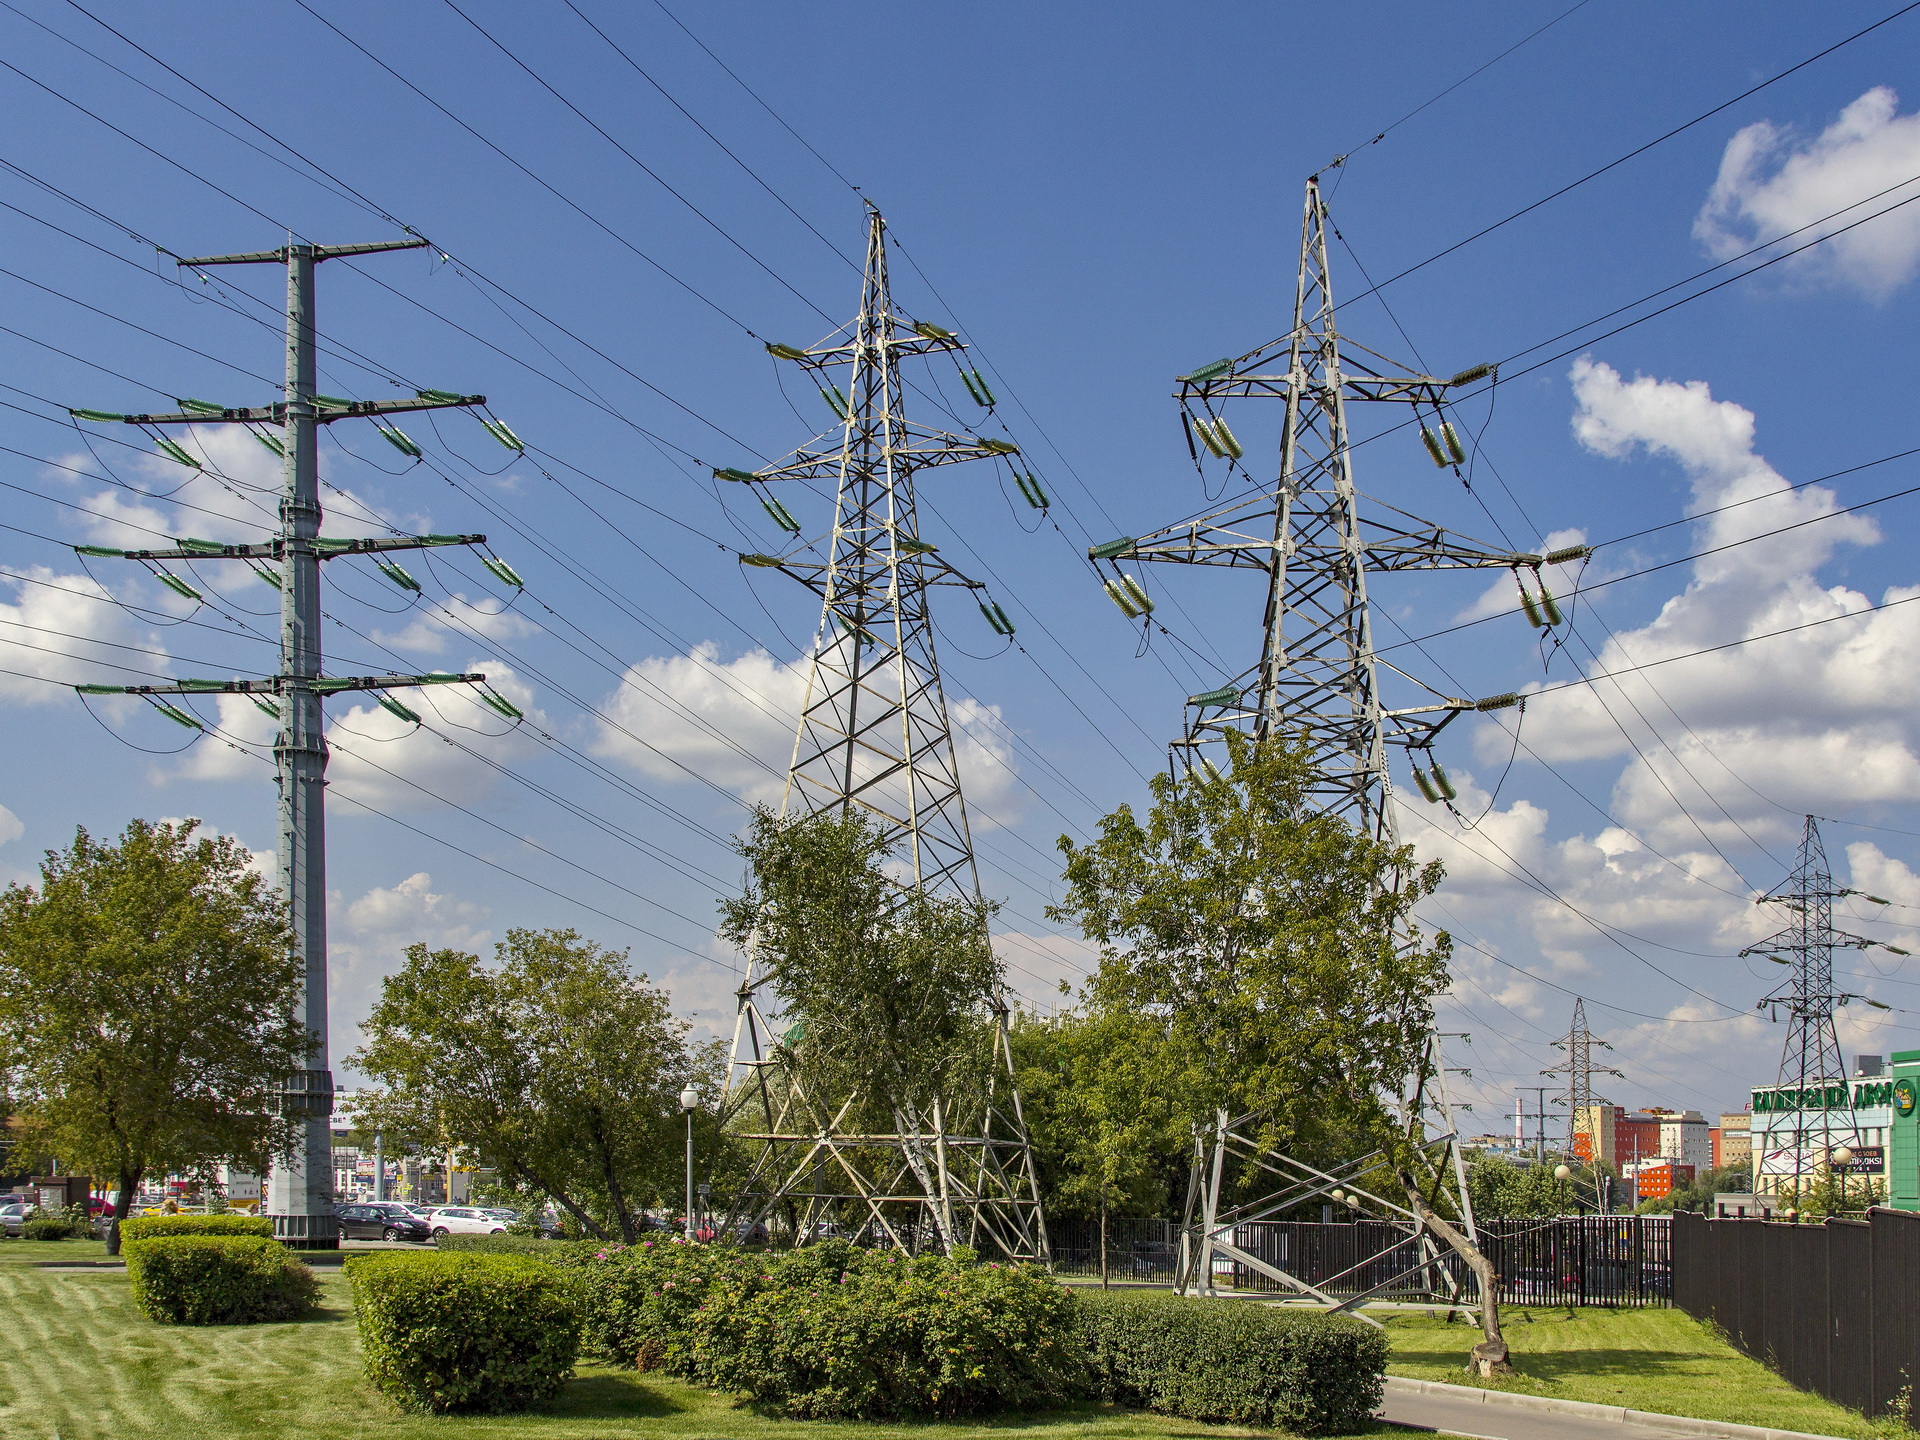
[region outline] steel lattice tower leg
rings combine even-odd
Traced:
[[[913,886],[930,895],[976,899],[980,888],[928,603],[932,586],[980,589],[920,540],[912,476],[930,466],[1017,453],[1011,444],[929,430],[904,416],[901,357],[963,352],[961,341],[938,325],[914,324],[896,310],[888,286],[885,221],[871,206],[860,316],[808,351],[769,345],[769,351],[806,369],[843,422],[781,463],[757,472],[715,471],[718,477],[755,486],[789,480],[832,481],[838,493],[826,561],[747,555],[747,563],[779,569],[812,588],[823,601],[782,806],[785,815],[858,809],[898,844]],[[1013,1072],[1004,994],[981,997],[990,1007],[991,1081],[982,1095],[944,1097],[919,1114],[897,1114],[892,1134],[851,1134],[840,1129],[856,1098],[804,1094],[761,1010],[762,972],[751,957],[739,1000],[724,1114],[759,1120],[762,1150],[744,1210],[788,1218],[802,1237],[817,1223],[849,1218],[898,1244],[966,1244],[1017,1259],[1049,1259],[1036,1175]],[[772,514],[784,514],[769,490],[761,492]],[[844,393],[833,377],[850,366]],[[901,1221],[913,1215],[912,1241]]]

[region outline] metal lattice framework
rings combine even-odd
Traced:
[[[1387,750],[1390,744],[1423,751],[1460,712],[1514,706],[1521,697],[1509,694],[1476,701],[1443,695],[1376,656],[1369,612],[1368,573],[1501,568],[1533,572],[1582,557],[1586,546],[1537,555],[1481,543],[1361,494],[1355,487],[1347,411],[1353,404],[1398,406],[1420,425],[1436,460],[1465,458],[1445,411],[1447,392],[1489,376],[1485,365],[1448,379],[1424,375],[1345,339],[1337,330],[1327,255],[1328,218],[1316,178],[1308,182],[1292,328],[1275,342],[1179,378],[1177,391],[1190,449],[1238,462],[1242,449],[1225,422],[1226,401],[1275,398],[1286,406],[1277,477],[1269,486],[1212,512],[1157,532],[1092,547],[1091,558],[1115,567],[1109,593],[1138,607],[1145,596],[1117,566],[1125,561],[1247,569],[1266,576],[1262,650],[1258,662],[1215,691],[1191,697],[1185,736],[1172,744],[1176,756],[1191,766],[1230,729],[1260,737],[1279,732],[1306,738],[1316,764],[1313,792],[1322,806],[1380,839],[1394,839]],[[1409,681],[1427,694],[1406,707],[1386,709],[1379,693],[1382,669]]]
[[[1885,943],[1833,929],[1833,900],[1863,892],[1835,886],[1815,816],[1807,815],[1795,869],[1788,878],[1755,903],[1784,905],[1792,916],[1784,929],[1739,953],[1771,958],[1791,967],[1782,983],[1756,1004],[1776,1021],[1783,1009],[1789,1022],[1776,1085],[1819,1096],[1820,1104],[1799,1103],[1790,1112],[1790,1124],[1770,1128],[1760,1155],[1756,1188],[1772,1194],[1789,1185],[1803,1198],[1808,1185],[1827,1174],[1833,1150],[1861,1143],[1851,1123],[1851,1106],[1842,1111],[1849,1118],[1836,1124],[1827,1089],[1839,1085],[1844,1095],[1847,1079],[1834,1020],[1835,1009],[1865,996],[1834,990],[1833,951],[1837,948],[1867,948]]]
[[[716,476],[756,487],[784,481],[831,482],[838,492],[824,563],[808,559],[806,546],[787,556],[744,555],[745,564],[781,570],[818,594],[822,604],[783,802],[783,814],[859,810],[897,844],[908,884],[931,896],[976,900],[980,889],[949,715],[941,686],[928,594],[938,585],[982,592],[920,537],[912,477],[925,468],[1018,453],[1010,442],[952,434],[912,423],[905,417],[900,364],[903,357],[961,355],[966,347],[952,332],[898,313],[889,294],[885,220],[869,205],[867,256],[859,317],[812,348],[766,347],[808,373],[843,423],[773,465],[752,473],[721,469]],[[800,1239],[828,1225],[912,1250],[963,1244],[1013,1259],[1049,1259],[1034,1166],[1013,1073],[1005,995],[972,996],[989,1012],[985,1090],[896,1108],[890,1132],[847,1128],[863,1107],[862,1095],[812,1093],[762,1003],[767,968],[751,955],[738,1006],[723,1115],[758,1152],[734,1223],[785,1223]],[[784,529],[799,530],[772,490],[761,490],[762,503]]]
[[[1564,1075],[1568,1077],[1568,1094],[1554,1102],[1569,1106],[1567,1153],[1593,1164],[1602,1160],[1599,1136],[1595,1130],[1595,1107],[1607,1103],[1594,1095],[1592,1077],[1597,1073],[1623,1077],[1623,1072],[1613,1067],[1594,1065],[1593,1049],[1612,1050],[1611,1044],[1593,1036],[1589,1027],[1583,998],[1577,998],[1567,1039],[1552,1042],[1553,1046],[1564,1051],[1567,1058],[1557,1065],[1540,1070],[1543,1076]]]
[[[1448,696],[1381,659],[1374,649],[1368,587],[1369,574],[1414,571],[1512,569],[1528,614],[1560,619],[1540,580],[1541,568],[1584,557],[1585,546],[1539,555],[1483,543],[1361,494],[1355,486],[1349,407],[1394,406],[1416,426],[1436,464],[1457,468],[1467,456],[1448,416],[1449,393],[1490,376],[1484,365],[1447,378],[1429,375],[1347,340],[1337,328],[1327,246],[1330,226],[1317,176],[1307,181],[1292,326],[1276,341],[1178,378],[1176,392],[1191,453],[1225,460],[1244,481],[1243,447],[1226,420],[1229,401],[1278,400],[1285,408],[1276,475],[1215,510],[1149,534],[1091,547],[1090,559],[1111,568],[1106,591],[1129,617],[1152,609],[1152,599],[1124,561],[1254,571],[1266,580],[1261,652],[1256,663],[1215,690],[1190,697],[1185,734],[1170,745],[1175,768],[1213,768],[1230,730],[1258,739],[1283,735],[1304,740],[1313,769],[1308,792],[1317,805],[1383,842],[1397,843],[1389,765],[1390,746],[1426,755],[1439,733],[1460,714],[1518,705],[1515,693],[1475,700]],[[1259,1147],[1249,1138],[1256,1116],[1220,1117],[1195,1164],[1196,1203],[1189,1211],[1180,1286],[1188,1293],[1210,1293],[1216,1254],[1248,1263],[1232,1242],[1232,1226],[1350,1185]],[[1468,1211],[1448,1115],[1428,1153],[1436,1186],[1453,1179],[1463,1215]],[[1422,1257],[1434,1254],[1425,1224],[1403,1208],[1369,1195],[1368,1203],[1402,1216]],[[1411,1136],[1418,1136],[1432,1105],[1413,1096],[1400,1098]],[[1411,704],[1389,708],[1382,698],[1383,673],[1409,683]],[[1452,798],[1443,769],[1429,779],[1415,766],[1415,776],[1431,799]],[[1271,1193],[1236,1189],[1227,1172],[1236,1166],[1244,1177],[1274,1182]],[[1266,1265],[1254,1267],[1309,1294],[1311,1287]],[[1417,1089],[1445,1074],[1430,1054]],[[1254,1197],[1229,1206],[1229,1191]]]

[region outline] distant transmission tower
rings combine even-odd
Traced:
[[[838,489],[825,563],[809,560],[802,546],[789,556],[742,555],[747,565],[778,569],[814,590],[823,601],[783,802],[783,815],[858,810],[899,846],[912,886],[931,896],[977,899],[980,889],[950,722],[939,673],[928,593],[938,585],[982,592],[920,536],[912,476],[932,466],[1018,454],[1013,443],[932,430],[906,420],[899,364],[904,356],[961,355],[966,347],[951,331],[900,315],[889,293],[885,222],[871,206],[860,316],[811,349],[769,344],[769,352],[806,370],[841,423],[782,461],[758,471],[716,470],[716,477],[752,487],[774,522],[797,538],[800,526],[767,484],[784,481],[826,481]],[[975,996],[990,1008],[991,1077],[984,1094],[942,1097],[922,1113],[896,1113],[891,1133],[850,1133],[841,1127],[859,1097],[810,1094],[760,1002],[767,970],[751,955],[738,1004],[724,1114],[762,1123],[741,1137],[761,1146],[741,1209],[754,1221],[785,1217],[801,1239],[824,1223],[865,1230],[907,1249],[970,1246],[1017,1259],[1049,1258],[1037,1180],[1013,1074],[1005,995]],[[979,599],[992,629],[1011,635],[1013,626],[999,605]],[[961,375],[981,405],[994,403],[978,370]]]
[[[1832,901],[1864,892],[1834,885],[1815,816],[1807,815],[1794,873],[1755,903],[1784,905],[1792,914],[1784,930],[1740,952],[1741,956],[1759,955],[1791,968],[1782,983],[1755,1005],[1776,1021],[1784,1008],[1789,1023],[1776,1086],[1796,1093],[1781,1113],[1790,1119],[1769,1127],[1759,1170],[1762,1187],[1775,1194],[1787,1183],[1803,1201],[1808,1184],[1826,1173],[1833,1149],[1860,1144],[1852,1125],[1846,1073],[1834,1022],[1834,1010],[1859,998],[1878,1010],[1891,1008],[1879,1001],[1833,989],[1833,951],[1837,948],[1898,948],[1832,928]],[[1845,1118],[1836,1125],[1832,1110],[1841,1109]]]
[[[1568,1077],[1568,1094],[1555,1102],[1568,1105],[1567,1153],[1593,1164],[1601,1160],[1599,1135],[1595,1128],[1595,1107],[1606,1103],[1593,1093],[1592,1076],[1597,1073],[1625,1078],[1619,1069],[1593,1064],[1592,1052],[1596,1048],[1612,1050],[1611,1044],[1594,1037],[1589,1028],[1583,998],[1577,998],[1567,1039],[1552,1042],[1554,1046],[1566,1052],[1566,1059],[1557,1065],[1540,1071],[1545,1076],[1564,1074]]]
[[[1538,556],[1480,543],[1362,495],[1356,490],[1348,407],[1385,404],[1405,412],[1437,466],[1457,469],[1468,456],[1447,409],[1449,392],[1489,377],[1493,367],[1477,366],[1448,378],[1431,376],[1348,341],[1337,329],[1327,253],[1328,217],[1316,176],[1307,182],[1292,327],[1279,339],[1234,359],[1220,359],[1177,379],[1190,453],[1226,462],[1233,481],[1256,488],[1208,514],[1141,537],[1124,537],[1089,549],[1110,598],[1131,619],[1152,612],[1154,601],[1138,577],[1119,568],[1128,561],[1246,570],[1263,577],[1266,593],[1259,660],[1215,690],[1191,696],[1185,734],[1171,746],[1175,767],[1215,769],[1226,732],[1297,738],[1306,744],[1312,768],[1310,794],[1322,809],[1389,843],[1396,842],[1388,754],[1394,745],[1413,753],[1415,780],[1430,802],[1452,801],[1454,786],[1429,751],[1442,729],[1461,713],[1514,707],[1515,693],[1477,700],[1447,696],[1417,681],[1413,703],[1388,708],[1381,696],[1382,671],[1413,678],[1377,659],[1369,607],[1368,575],[1382,572],[1513,569],[1528,616],[1548,628],[1562,619],[1541,578],[1542,568],[1586,556],[1584,545]],[[1232,1229],[1309,1198],[1297,1186],[1227,1204],[1228,1164],[1275,1173],[1250,1137],[1255,1117],[1221,1115],[1194,1166],[1194,1180],[1207,1194],[1185,1230],[1180,1285],[1192,1294],[1210,1290],[1216,1253],[1305,1291],[1301,1282],[1234,1245]],[[1279,400],[1284,407],[1276,477],[1260,481],[1242,467],[1244,445],[1226,421],[1226,402],[1252,398]],[[1316,1193],[1332,1193],[1335,1176],[1321,1176]]]

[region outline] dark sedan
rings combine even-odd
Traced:
[[[376,1239],[424,1242],[431,1239],[431,1228],[424,1219],[397,1203],[384,1202],[338,1206],[335,1212],[343,1239]]]

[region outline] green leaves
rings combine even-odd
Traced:
[[[549,1193],[592,1236],[634,1238],[635,1211],[677,1192],[683,1123],[676,1096],[690,1077],[710,1079],[715,1060],[711,1050],[688,1045],[689,1024],[672,1016],[668,995],[628,971],[625,952],[607,950],[569,930],[515,930],[499,945],[493,967],[464,952],[413,946],[401,971],[383,981],[382,998],[363,1027],[366,1043],[348,1059],[388,1089],[361,1107],[359,1123],[403,1142],[468,1149],[510,1181]]]
[[[128,1240],[126,1249],[131,1295],[140,1312],[160,1324],[246,1324],[295,1319],[317,1308],[320,1287],[312,1271],[273,1239],[254,1236],[173,1233]]]
[[[52,1153],[71,1166],[134,1187],[145,1173],[194,1170],[228,1159],[259,1169],[290,1133],[290,1121],[274,1116],[271,1093],[282,1076],[306,1066],[312,1038],[294,1016],[301,976],[282,902],[254,869],[249,851],[229,837],[196,837],[197,821],[156,824],[135,820],[115,844],[101,844],[80,829],[69,849],[47,853],[38,887],[15,884],[0,894],[0,1037],[17,1076],[13,1097],[27,1148]]]

